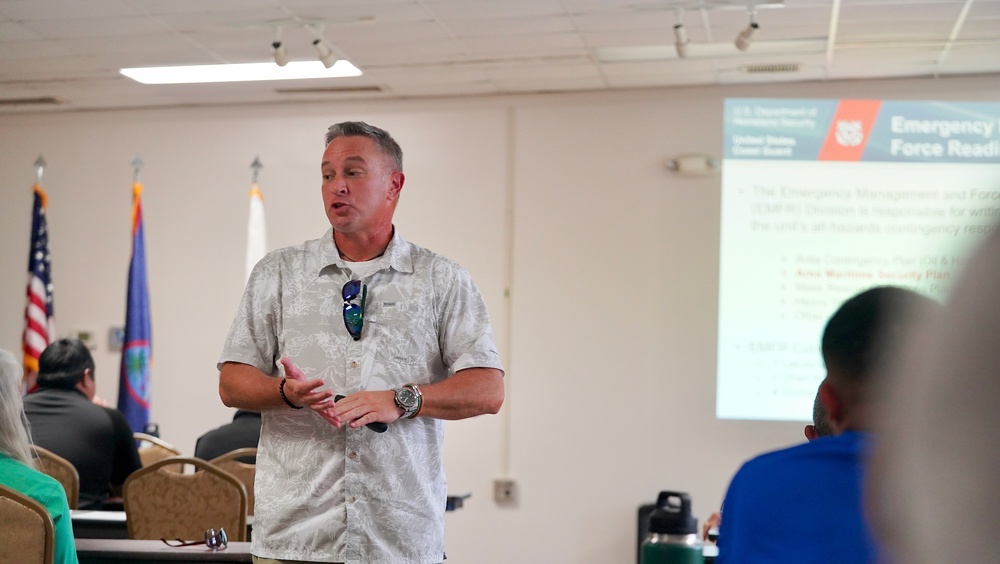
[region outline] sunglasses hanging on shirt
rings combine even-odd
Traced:
[[[342,287],[343,309],[343,317],[346,329],[355,341],[360,341],[364,322],[364,311],[366,303],[367,291],[367,285],[363,285],[359,280],[350,280]],[[360,305],[352,302],[361,294]]]

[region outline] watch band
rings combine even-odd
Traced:
[[[421,392],[418,385],[414,383],[407,383],[394,390],[395,394],[394,398],[397,404],[404,412],[400,419],[410,419],[416,416],[421,410],[423,401]],[[416,406],[408,406],[399,401],[399,393],[404,388],[408,389],[415,396],[416,402]]]
[[[413,383],[409,383],[408,386],[412,389],[415,394],[417,398],[417,404],[416,408],[410,416],[409,418],[413,418],[417,416],[422,409],[423,401],[422,393],[417,384]]]

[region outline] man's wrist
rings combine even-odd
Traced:
[[[416,416],[421,410],[423,401],[422,394],[418,386],[414,383],[407,383],[393,390],[394,394],[394,401],[398,409],[402,411],[400,418],[405,419],[410,419]]]
[[[284,390],[285,384],[287,379],[283,377],[279,385],[279,393],[281,398],[285,404],[289,407],[293,409],[301,409],[304,407],[293,404],[287,397]]]

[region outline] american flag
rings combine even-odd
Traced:
[[[47,196],[39,185],[35,185],[31,238],[28,268],[27,301],[25,312],[25,326],[22,346],[24,354],[25,375],[27,387],[29,391],[34,387],[34,378],[37,374],[39,355],[55,338],[53,302],[53,289],[51,273],[51,259],[48,244],[48,233],[46,217]]]

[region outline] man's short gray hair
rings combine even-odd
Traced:
[[[376,142],[384,156],[388,158],[397,171],[403,171],[402,164],[403,157],[401,148],[388,132],[382,129],[363,122],[347,121],[330,126],[325,138],[326,145],[338,137],[364,136]]]

